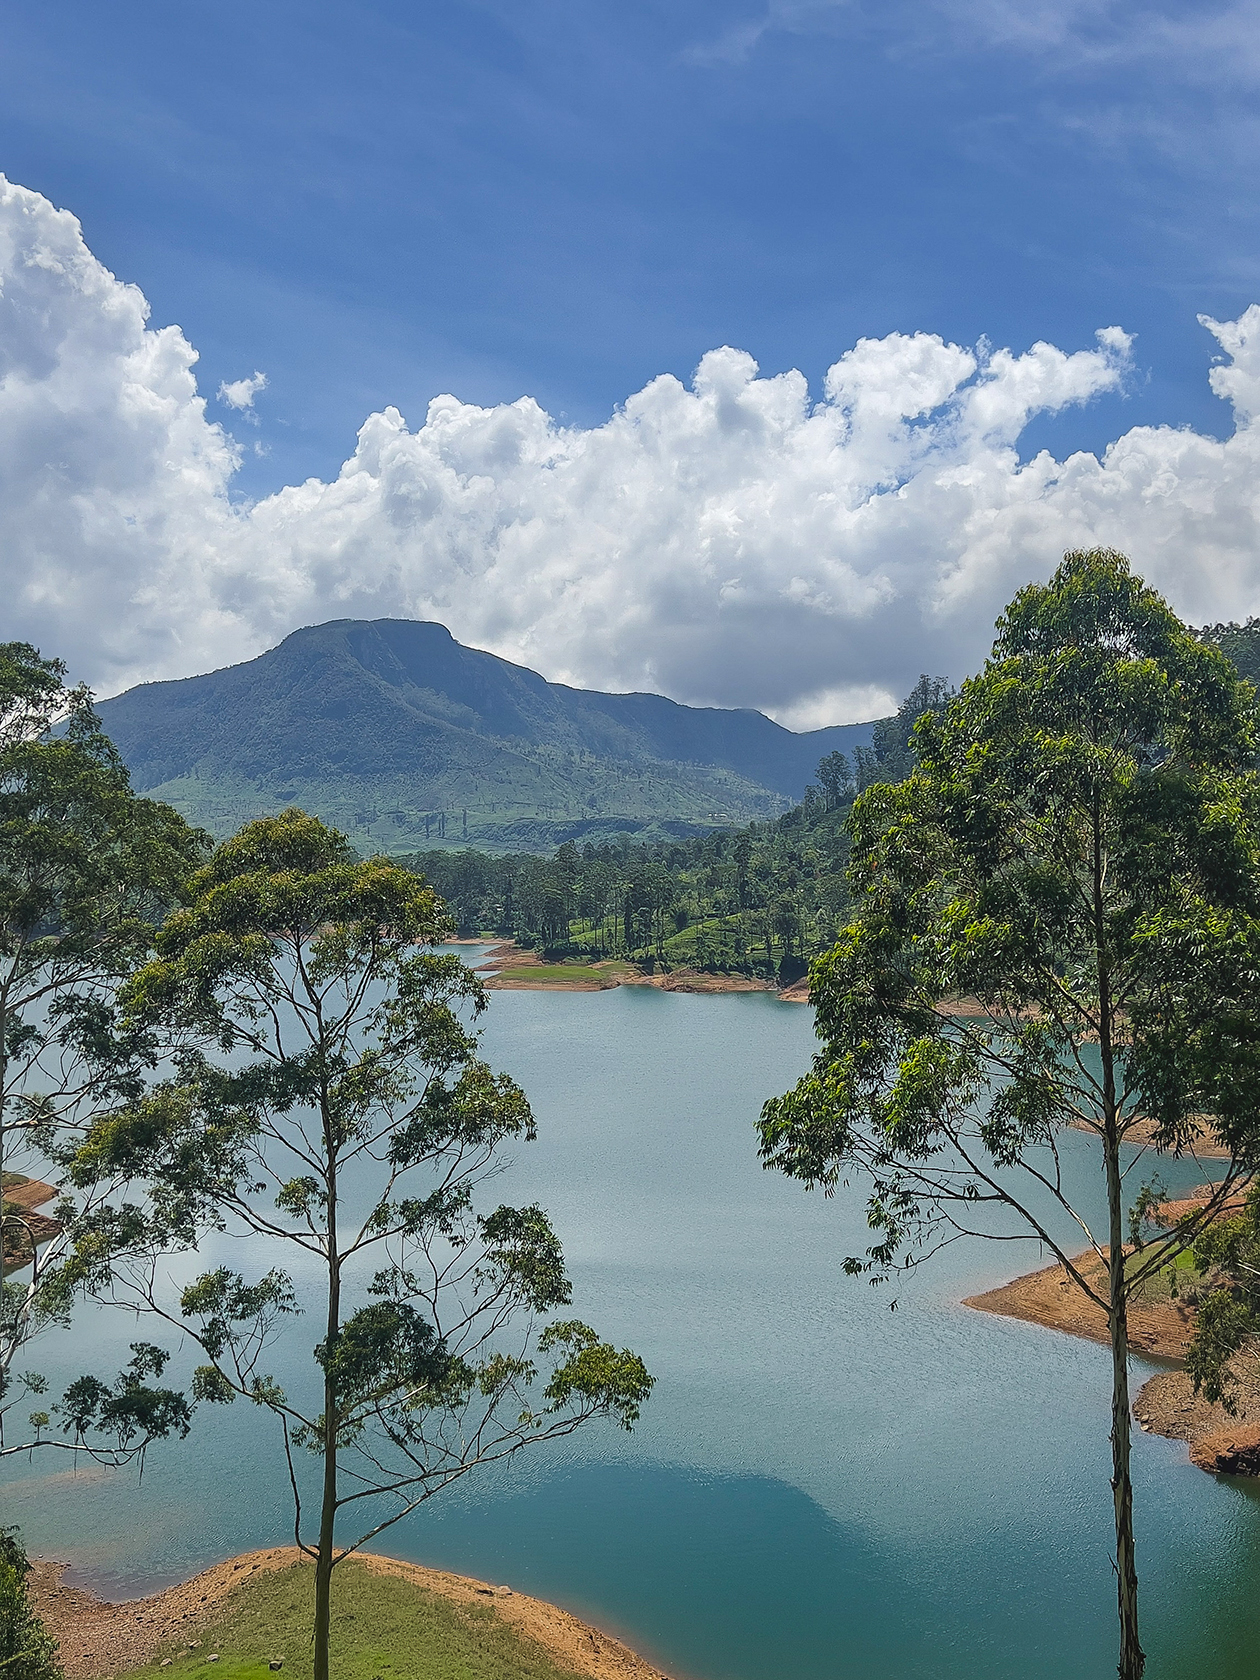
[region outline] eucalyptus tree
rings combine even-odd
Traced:
[[[150,1037],[119,1031],[113,1002],[115,987],[151,954],[154,929],[205,852],[205,839],[170,808],[134,795],[125,767],[94,716],[88,690],[66,686],[64,666],[22,643],[0,645],[0,1184],[13,1193],[0,1204],[0,1455],[57,1445],[94,1450],[115,1462],[140,1452],[155,1437],[186,1429],[188,1409],[182,1395],[149,1385],[167,1357],[149,1344],[136,1344],[131,1365],[112,1383],[85,1376],[59,1407],[65,1427],[48,1430],[50,1411],[32,1413],[31,1434],[5,1435],[5,1420],[30,1398],[42,1406],[48,1385],[39,1373],[17,1369],[39,1331],[66,1320],[76,1288],[92,1270],[80,1245],[103,1195],[118,1186],[99,1184],[86,1204],[61,1199],[53,1219],[36,1213],[14,1188],[26,1169],[42,1176],[97,1117],[136,1095],[158,1052]],[[87,1247],[99,1253],[95,1232]]]
[[[475,1020],[487,1001],[480,980],[453,956],[428,949],[448,929],[443,905],[419,877],[380,858],[357,862],[340,836],[299,811],[252,823],[218,849],[160,935],[156,956],[124,993],[134,1023],[186,1034],[178,1077],[98,1127],[78,1157],[80,1183],[134,1172],[147,1183],[155,1254],[146,1271],[120,1266],[117,1275],[132,1298],[187,1328],[205,1354],[193,1391],[205,1401],[249,1400],[273,1413],[292,1491],[295,1543],[315,1562],[314,1680],[327,1680],[331,1578],[340,1560],[472,1469],[604,1418],[630,1428],[652,1383],[640,1359],[604,1343],[582,1322],[551,1317],[571,1300],[560,1244],[539,1206],[478,1208],[478,1188],[502,1169],[505,1149],[536,1134],[522,1089],[479,1059]],[[294,1252],[303,1270],[297,1282],[279,1265],[251,1279],[224,1265],[188,1284],[176,1305],[163,1291],[159,1254],[167,1232],[212,1223]],[[320,1333],[306,1374],[284,1384],[265,1367],[264,1353],[284,1319],[310,1306]],[[309,1525],[301,1457],[309,1450],[321,1463]],[[232,1053],[224,1066],[208,1059],[211,1051]]]
[[[1026,587],[1008,607],[984,671],[914,730],[915,769],[900,785],[874,785],[854,805],[850,878],[857,914],[810,973],[821,1051],[795,1090],[766,1104],[760,1131],[764,1162],[827,1192],[856,1174],[869,1185],[868,1220],[877,1240],[845,1270],[882,1277],[963,1235],[1026,1237],[1047,1245],[1077,1289],[1106,1313],[1112,1350],[1111,1443],[1122,1680],[1140,1680],[1142,1669],[1132,1511],[1127,1311],[1135,1295],[1208,1227],[1254,1172],[1260,1140],[1255,1094],[1260,1067],[1260,886],[1254,693],[1220,652],[1199,643],[1115,552],[1069,553],[1049,585]],[[1189,1152],[1205,1136],[1229,1159],[1198,1213],[1143,1240],[1153,1193],[1125,1183],[1143,1149]],[[1101,1226],[1070,1196],[1061,1158],[1065,1128],[1081,1128],[1095,1143]],[[1062,1239],[1063,1222],[1089,1245],[1081,1257]]]

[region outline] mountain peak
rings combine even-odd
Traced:
[[[821,755],[870,742],[869,723],[795,734],[756,711],[690,707],[653,694],[614,694],[571,688],[493,654],[464,646],[436,621],[342,619],[298,629],[258,658],[197,677],[142,685],[97,707],[140,789],[165,799],[218,834],[249,818],[296,802],[334,822],[365,850],[405,851],[441,840],[503,849],[546,848],[559,836],[685,831],[772,817],[800,796]]]

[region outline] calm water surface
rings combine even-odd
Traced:
[[[1098,1680],[1114,1671],[1108,1477],[1108,1356],[1101,1348],[959,1307],[960,1298],[1038,1262],[1037,1249],[980,1243],[952,1248],[891,1297],[840,1273],[843,1255],[865,1245],[858,1194],[821,1199],[758,1166],[752,1128],[763,1100],[794,1081],[813,1050],[812,1011],[760,994],[703,997],[627,987],[601,994],[495,993],[486,1052],[527,1087],[541,1128],[494,1194],[544,1202],[563,1236],[575,1283],[575,1311],[646,1358],[659,1383],[635,1435],[594,1431],[466,1483],[394,1529],[382,1549],[547,1596],[612,1630],[685,1680]],[[119,1598],[168,1582],[229,1553],[291,1537],[286,1490],[266,1419],[242,1406],[202,1415],[184,1447],[153,1451],[141,1486],[131,1474],[8,1466],[2,1520],[20,1522],[32,1550],[72,1559],[80,1578]],[[1194,1471],[1180,1445],[1140,1435],[1135,1446],[1142,1589],[1151,1680],[1249,1680],[1260,1675],[1260,1506],[1253,1492]],[[118,1314],[97,1313],[41,1359],[54,1378],[147,1331]],[[1072,1170],[1091,1175],[1090,1141],[1068,1139]],[[1171,1189],[1198,1176],[1193,1166],[1163,1174]],[[314,1331],[301,1331],[294,1350],[307,1359]],[[222,1257],[248,1268],[239,1245]]]

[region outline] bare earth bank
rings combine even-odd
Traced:
[[[264,1549],[222,1562],[189,1580],[150,1597],[113,1605],[61,1582],[66,1565],[46,1560],[35,1561],[31,1578],[36,1608],[60,1646],[59,1657],[68,1680],[98,1680],[148,1663],[162,1647],[182,1642],[212,1619],[217,1603],[255,1571],[287,1569],[301,1561],[296,1546]],[[359,1554],[364,1567],[395,1575],[456,1602],[490,1604],[499,1617],[546,1649],[559,1662],[594,1680],[668,1680],[668,1676],[612,1637],[588,1625],[561,1608],[503,1587],[377,1555]]]
[[[1194,1395],[1192,1381],[1183,1368],[1160,1371],[1143,1386],[1134,1403],[1133,1414],[1144,1430],[1187,1442],[1193,1463],[1213,1473],[1260,1475],[1260,1384],[1253,1373],[1241,1371],[1237,1416],[1232,1417],[1222,1408]],[[1055,1264],[963,1301],[967,1307],[1012,1317],[1102,1343],[1110,1342],[1105,1314],[1070,1280],[1062,1264]],[[1135,1351],[1179,1364],[1185,1357],[1194,1324],[1194,1311],[1185,1301],[1164,1297],[1131,1305],[1129,1318],[1130,1340]],[[1090,1250],[1073,1260],[1088,1280],[1101,1279],[1103,1261]]]
[[[772,982],[739,975],[727,975],[680,968],[668,973],[648,973],[637,964],[615,959],[575,965],[572,979],[563,973],[564,964],[548,964],[534,951],[519,947],[509,939],[494,946],[478,969],[489,989],[517,990],[598,991],[625,985],[644,985],[668,991],[696,993],[772,992],[784,1001],[809,1003],[808,979],[803,979],[782,990]],[[536,978],[530,970],[542,971]]]

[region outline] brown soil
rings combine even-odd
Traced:
[[[485,963],[478,970],[488,989],[514,989],[568,991],[598,991],[613,988],[621,983],[621,975],[613,971],[625,965],[583,965],[601,968],[601,978],[595,979],[577,974],[571,979],[556,977],[553,972],[544,979],[532,979],[524,971],[545,966],[554,969],[557,965],[545,964],[535,951],[519,948],[510,940],[494,947]]]
[[[963,1304],[972,1308],[1013,1317],[1106,1344],[1110,1339],[1105,1312],[1082,1292],[1059,1263],[1019,1278],[998,1288],[968,1299]],[[1194,1324],[1193,1309],[1184,1301],[1164,1297],[1148,1301],[1134,1300],[1129,1311],[1129,1340],[1135,1349],[1159,1358],[1184,1359]],[[1074,1257],[1074,1264],[1094,1287],[1104,1288],[1104,1262],[1093,1250]]]
[[[211,1620],[224,1597],[255,1571],[288,1569],[302,1560],[295,1546],[265,1549],[229,1560],[153,1597],[112,1605],[60,1581],[66,1565],[41,1559],[32,1566],[33,1597],[39,1614],[60,1645],[59,1657],[68,1680],[95,1680],[146,1664],[164,1647],[188,1642]],[[624,1645],[558,1607],[503,1587],[381,1556],[362,1554],[358,1560],[364,1567],[401,1577],[459,1603],[493,1604],[494,1612],[519,1632],[538,1642],[558,1661],[595,1680],[667,1680],[663,1673]]]
[[[9,1182],[4,1187],[3,1202],[6,1209],[15,1209],[23,1215],[23,1228],[6,1228],[3,1258],[6,1265],[13,1266],[24,1260],[30,1264],[30,1240],[39,1246],[52,1239],[62,1229],[58,1222],[33,1210],[56,1198],[58,1192],[54,1187],[36,1179],[24,1179],[19,1182]]]
[[[729,975],[678,968],[672,972],[648,975],[642,974],[633,979],[627,978],[626,983],[648,984],[666,991],[692,993],[738,993],[776,991],[773,983],[741,975]]]
[[[1260,1372],[1237,1361],[1236,1416],[1194,1394],[1191,1377],[1181,1368],[1160,1372],[1144,1383],[1133,1404],[1133,1415],[1144,1430],[1187,1442],[1192,1462],[1202,1469],[1219,1474],[1260,1475]],[[1082,1293],[1059,1263],[965,1301],[963,1305],[1028,1321],[1105,1344],[1110,1342],[1105,1313]],[[1194,1326],[1194,1309],[1186,1301],[1165,1297],[1131,1303],[1129,1314],[1130,1341],[1134,1348],[1151,1356],[1180,1362],[1185,1357]],[[1075,1257],[1075,1263],[1091,1283],[1102,1282],[1103,1261],[1092,1250]]]
[[[549,964],[534,951],[518,947],[512,940],[495,945],[478,971],[489,990],[510,990],[599,991],[623,985],[641,985],[674,992],[697,993],[776,992],[774,983],[741,975],[728,975],[685,969],[649,974],[639,966],[623,960],[607,960],[582,965],[599,971],[598,980],[576,975],[572,980],[557,977],[552,971],[545,979],[530,979],[527,970],[534,968],[554,969],[558,964]],[[784,1001],[809,1002],[807,978],[777,993]]]
[[[1209,1404],[1202,1395],[1195,1395],[1191,1379],[1184,1370],[1173,1370],[1157,1374],[1144,1385],[1133,1405],[1134,1416],[1144,1430],[1187,1442],[1192,1462],[1202,1469],[1219,1474],[1259,1475],[1260,1471],[1260,1389],[1253,1373],[1239,1370],[1240,1382],[1234,1394],[1237,1415],[1229,1415],[1222,1406]]]
[[[37,1208],[56,1197],[58,1193],[54,1187],[36,1179],[25,1179],[20,1182],[6,1184],[4,1194],[4,1202],[27,1211]]]
[[[1181,1154],[1195,1160],[1227,1160],[1231,1158],[1230,1150],[1213,1137],[1208,1119],[1204,1117],[1195,1117],[1196,1123],[1189,1143],[1182,1148]],[[1156,1122],[1148,1117],[1138,1117],[1126,1126],[1125,1141],[1132,1144],[1155,1147]],[[1081,1124],[1077,1129],[1088,1130],[1093,1129]]]
[[[1201,1211],[1217,1187],[1211,1186],[1201,1186],[1192,1191],[1185,1199],[1163,1201],[1153,1215],[1156,1222],[1164,1227],[1171,1227],[1188,1214]],[[1245,1204],[1246,1191],[1239,1191],[1224,1199],[1215,1217],[1223,1219],[1241,1212]]]

